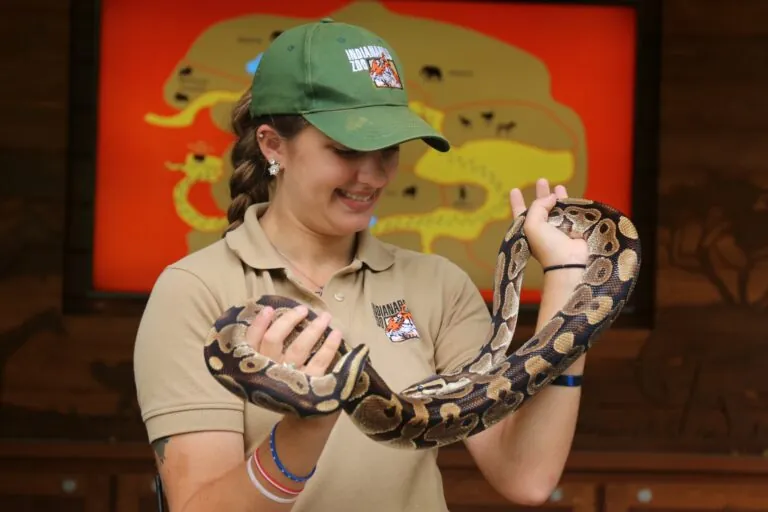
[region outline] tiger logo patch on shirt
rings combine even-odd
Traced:
[[[402,342],[420,337],[414,321],[412,314],[409,310],[405,300],[402,299],[397,301],[384,304],[372,304],[373,313],[378,326],[383,329],[389,340],[394,343]]]

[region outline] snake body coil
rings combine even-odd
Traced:
[[[507,354],[517,321],[523,273],[530,255],[529,245],[523,230],[525,214],[518,216],[504,237],[497,257],[492,314],[492,329],[477,355],[461,367],[424,379],[399,392],[392,391],[369,362],[367,346],[362,344],[351,348],[342,343],[332,370],[324,376],[312,377],[263,356],[252,349],[245,340],[245,331],[253,318],[264,306],[272,306],[279,313],[299,304],[285,297],[265,296],[228,309],[215,323],[205,343],[205,360],[210,372],[219,382],[244,400],[273,411],[305,417],[330,413],[342,408],[361,431],[375,441],[406,449],[423,449],[451,444],[486,430],[520,407],[587,351],[602,332],[613,323],[633,292],[641,264],[641,246],[636,228],[626,216],[607,205],[580,199],[565,199],[557,202],[547,221],[571,236],[576,235],[586,239],[589,253],[586,270],[567,302],[543,327],[513,353]],[[315,316],[311,311],[307,318],[286,341],[286,347]],[[315,350],[331,331],[327,329]]]

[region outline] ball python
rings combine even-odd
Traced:
[[[486,338],[475,356],[458,367],[416,382],[399,392],[392,390],[374,368],[365,343],[352,347],[342,342],[330,371],[322,376],[311,376],[257,353],[246,341],[245,332],[255,315],[267,305],[281,313],[299,304],[285,297],[265,295],[228,308],[214,323],[204,343],[204,358],[209,371],[218,382],[245,401],[278,413],[307,417],[326,414],[342,409],[361,432],[376,442],[407,449],[425,449],[451,444],[482,432],[520,408],[589,349],[602,332],[612,324],[633,292],[641,263],[641,246],[637,230],[629,218],[610,206],[589,200],[569,198],[559,200],[549,214],[548,222],[567,234],[585,239],[588,247],[587,266],[565,305],[537,332],[512,353],[508,354],[518,316],[522,279],[530,254],[529,244],[523,229],[527,211],[515,218],[504,237],[496,260],[492,307],[492,325]],[[285,341],[286,348],[316,315],[312,311]],[[312,351],[317,349],[330,332],[328,328]]]

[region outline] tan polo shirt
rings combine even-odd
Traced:
[[[135,346],[135,375],[138,398],[150,441],[164,436],[195,431],[226,430],[244,434],[247,456],[264,440],[279,416],[238,399],[210,376],[203,359],[203,341],[215,319],[230,306],[262,294],[281,294],[303,302],[316,311],[329,311],[333,317],[332,326],[339,328],[350,345],[368,344],[373,365],[395,391],[414,382],[458,364],[478,351],[490,328],[490,314],[480,294],[465,272],[442,256],[422,254],[383,243],[365,231],[360,234],[356,259],[329,280],[321,298],[300,285],[271,245],[258,221],[268,204],[250,206],[243,224],[224,238],[168,266],[157,279],[140,325]],[[323,452],[315,474],[292,510],[297,511],[374,512],[447,510],[435,450],[416,451],[386,447],[367,438],[342,413]],[[402,308],[411,313],[412,323],[394,318]]]

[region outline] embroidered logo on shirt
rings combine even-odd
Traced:
[[[374,84],[378,88],[389,88],[402,89],[403,87],[399,74],[393,59],[388,49],[381,46],[372,45],[355,48],[346,49],[345,51],[353,72],[366,71]]]
[[[410,339],[419,338],[419,334],[417,330],[411,313],[404,299],[396,301],[381,305],[371,303],[373,312],[377,325],[382,328],[391,342],[402,342]]]

